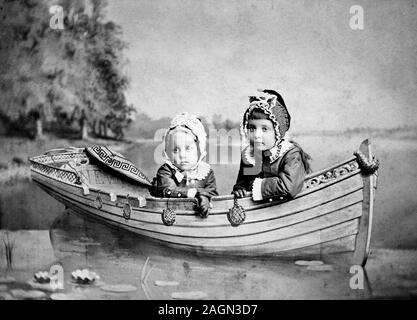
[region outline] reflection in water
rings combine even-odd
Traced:
[[[100,290],[99,286],[72,286],[72,292],[82,293],[87,298],[97,298],[170,299],[180,293],[190,293],[213,299],[332,299],[336,297],[349,299],[364,298],[367,290],[351,290],[349,286],[350,275],[348,266],[334,263],[332,272],[321,272],[308,270],[305,266],[297,266],[291,261],[282,261],[275,259],[258,259],[198,256],[185,251],[173,249],[124,230],[107,226],[91,218],[82,217],[69,210],[56,219],[50,230],[51,241],[55,255],[62,264],[67,275],[75,269],[88,268],[98,273],[103,283],[132,285],[138,287],[137,291],[125,293],[111,293]],[[142,283],[145,277],[147,286]]]

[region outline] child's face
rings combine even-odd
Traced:
[[[175,166],[181,170],[190,170],[197,164],[198,160],[198,150],[195,138],[192,134],[180,131],[178,132],[173,132],[170,136],[167,152],[168,156]]]
[[[275,144],[276,140],[274,127],[271,120],[263,119],[258,119],[254,120],[249,120],[247,126],[250,144],[255,147],[255,149],[263,151],[271,149]]]

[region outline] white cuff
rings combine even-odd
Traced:
[[[255,178],[254,183],[253,181],[252,193],[252,197],[254,201],[256,201],[263,200],[262,193],[262,180],[264,179],[259,178]]]
[[[197,189],[196,188],[192,188],[188,190],[187,193],[187,197],[190,198],[194,198],[197,192]]]
[[[183,180],[184,176],[183,174],[177,171],[175,174],[175,177],[178,183],[179,183]]]

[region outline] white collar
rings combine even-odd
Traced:
[[[187,180],[201,180],[205,179],[208,175],[211,169],[211,166],[207,163],[203,161],[201,161],[197,164],[196,168],[185,172],[182,172],[169,160],[164,161],[172,168],[175,170],[175,177],[178,183],[180,183],[186,176]]]
[[[283,139],[277,144],[269,150],[272,154],[268,157],[270,158],[270,163],[274,163],[277,159],[281,157],[294,146],[292,143],[287,140]],[[242,159],[244,163],[248,164],[255,165],[255,157],[250,154],[250,146],[247,146],[244,150],[242,154]]]

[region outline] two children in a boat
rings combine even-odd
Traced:
[[[309,156],[294,142],[290,142],[285,135],[290,125],[290,116],[281,95],[272,90],[263,90],[260,95],[250,97],[250,104],[244,113],[241,128],[242,139],[247,145],[242,151],[240,167],[236,183],[233,188],[233,192],[236,197],[244,197],[251,194],[254,201],[276,198],[285,199],[292,199],[302,188],[306,173],[310,170],[308,162]],[[214,173],[209,164],[203,161],[206,154],[206,133],[202,124],[197,118],[186,113],[181,113],[174,118],[165,136],[165,150],[166,162],[158,169],[156,181],[156,195],[162,197],[195,197],[198,201],[198,209],[201,217],[207,217],[212,206],[210,202],[212,196],[218,195]]]

